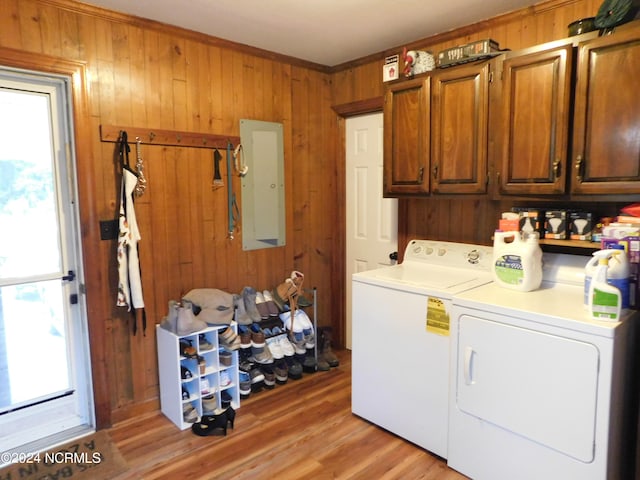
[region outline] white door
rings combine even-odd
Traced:
[[[390,259],[389,255],[397,250],[397,199],[384,199],[382,195],[383,181],[383,113],[375,113],[347,118],[346,124],[346,283],[346,348],[351,349],[351,321],[352,307],[351,278],[354,273],[390,265],[395,262]]]
[[[76,196],[69,85],[69,79],[0,69],[0,452],[28,452],[58,443],[92,429],[94,424],[86,312],[81,287],[82,277],[81,250]]]

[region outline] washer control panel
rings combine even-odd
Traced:
[[[403,263],[407,263],[434,264],[453,267],[464,268],[476,268],[484,270],[489,270],[491,266],[493,251],[492,247],[480,245],[426,240],[411,240],[406,248]]]

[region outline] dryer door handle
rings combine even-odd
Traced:
[[[475,383],[473,379],[473,361],[476,353],[471,346],[466,346],[464,354],[464,377],[466,385],[471,385]]]

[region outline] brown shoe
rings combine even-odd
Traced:
[[[252,347],[265,347],[265,336],[263,330],[255,323],[250,326],[251,337],[251,341]]]
[[[329,329],[325,327],[320,329],[320,339],[319,346],[321,349],[321,353],[324,359],[328,363],[330,367],[335,367],[339,366],[339,360],[332,350],[331,345],[331,334]]]
[[[317,363],[317,367],[318,371],[328,371],[330,370],[330,366],[328,362],[325,357],[323,352],[318,353]]]
[[[224,331],[218,333],[219,339],[221,344],[228,350],[236,350],[240,348],[241,344],[240,337],[235,333],[231,327],[227,327]]]

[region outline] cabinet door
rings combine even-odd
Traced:
[[[432,106],[431,167],[432,193],[487,193],[487,147],[489,84],[489,63],[483,63],[457,67],[441,71],[433,77]]]
[[[498,156],[496,165],[499,170],[499,191],[506,194],[560,194],[565,192],[568,148],[572,45],[568,45],[558,48],[511,57],[504,60],[502,76],[502,91],[499,122],[494,126]]]
[[[572,193],[609,193],[613,194],[638,193],[640,186],[640,95],[638,89],[640,78],[640,28],[633,28],[628,30],[621,29],[613,34],[580,44],[577,75],[573,145],[574,176],[572,182]]]
[[[455,401],[460,411],[546,447],[568,455],[585,463],[593,461],[596,432],[599,362],[599,349],[593,344],[547,333],[509,325],[464,314],[459,321],[456,391]]]
[[[429,135],[430,101],[430,77],[417,78],[393,85],[387,88],[385,96],[384,115],[384,196],[393,196],[397,194],[423,194],[429,192],[429,148],[430,140]]]

